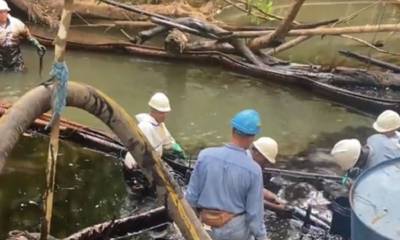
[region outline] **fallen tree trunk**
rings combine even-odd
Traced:
[[[249,62],[253,63],[258,66],[263,66],[264,64],[247,46],[245,41],[241,39],[231,38],[228,37],[231,33],[213,24],[206,23],[192,18],[179,18],[174,21],[197,31],[196,35],[204,36],[208,36],[212,38],[218,38],[221,40],[214,42],[218,47],[222,47],[224,41],[228,43],[227,50],[228,52],[232,52],[233,47],[235,52],[236,52],[247,59]],[[147,40],[168,30],[171,26],[165,25],[167,26],[158,26],[152,29],[146,30],[138,33],[138,37],[137,38],[138,42],[142,43]],[[190,45],[189,48],[198,47],[204,47],[204,45],[200,46],[198,45],[196,46]],[[108,0],[103,0],[109,2],[115,2]],[[160,20],[165,21],[164,19],[160,19]],[[183,52],[183,50],[179,52]]]
[[[196,216],[185,200],[179,186],[175,183],[162,162],[153,152],[153,149],[136,125],[136,122],[116,103],[98,90],[88,86],[70,82],[68,86],[68,90],[67,105],[84,109],[99,118],[113,130],[142,168],[146,176],[152,184],[153,178],[151,174],[155,174],[154,182],[158,185],[162,185],[166,187],[168,191],[168,198],[172,200],[170,204],[171,208],[170,210],[175,212],[174,216],[179,216],[179,219],[174,219],[187,239],[209,239]],[[53,85],[47,87],[43,86],[37,87],[27,93],[18,101],[13,106],[0,120],[0,132],[3,138],[8,140],[0,142],[0,173],[3,168],[6,158],[20,136],[36,118],[50,109],[50,101]]]
[[[104,27],[109,27],[122,28],[132,30],[143,29],[147,29],[158,25],[148,20],[119,20],[97,19],[91,19],[86,23],[70,25],[75,28],[78,27],[82,28],[87,27],[87,28]],[[274,30],[276,27],[256,26],[241,26],[229,25],[218,21],[214,24],[228,31],[255,31],[270,30]],[[292,29],[308,29],[312,28],[326,25],[334,23],[338,21],[338,19],[329,20],[315,23],[308,24],[298,25],[293,26]]]
[[[206,24],[196,19],[187,17],[188,18],[179,18],[175,19],[171,22],[168,18],[156,20],[154,21],[161,24],[150,29],[142,31],[137,34],[137,41],[133,42],[142,44],[148,40],[154,37],[166,32],[172,28],[176,27],[181,30],[185,32],[185,28],[189,28],[188,33],[193,33],[199,36],[208,37],[215,39],[222,38],[232,33],[212,24]],[[184,27],[180,28],[180,26]]]
[[[166,16],[147,11],[138,7],[122,3],[117,2],[113,0],[100,0],[103,2],[119,8],[150,17],[151,21],[160,25],[166,27],[166,29],[172,28],[176,28],[180,30],[188,33],[197,35],[203,37],[216,39],[220,39],[220,37],[227,37],[225,36],[231,33],[221,28],[215,26],[209,27],[212,24],[201,22],[195,18],[181,18],[175,19],[167,17]],[[158,30],[155,32],[162,31],[163,30]]]
[[[287,34],[287,36],[299,36],[306,35],[310,36],[317,35],[332,35],[347,34],[364,33],[387,32],[395,32],[400,31],[400,24],[382,24],[380,25],[365,25],[361,26],[339,27],[331,28],[325,27],[327,28],[303,29],[298,29],[290,30]],[[248,38],[257,37],[273,33],[273,31],[236,31],[238,32],[233,32],[232,37],[239,37]]]

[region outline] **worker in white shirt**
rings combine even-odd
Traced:
[[[150,109],[149,113],[141,113],[136,115],[136,118],[139,123],[138,126],[146,137],[158,156],[161,157],[163,153],[163,149],[173,149],[174,151],[183,155],[183,151],[179,144],[177,144],[175,140],[170,133],[166,127],[165,122],[167,115],[171,110],[170,103],[168,97],[164,93],[158,92],[153,95],[148,103]],[[137,163],[129,152],[125,157],[124,162],[125,166],[129,169],[136,168]]]
[[[16,18],[10,15],[10,9],[6,1],[0,0],[0,72],[4,72],[8,71],[15,72],[21,72],[25,69],[21,49],[20,51],[20,46],[23,40],[27,40],[34,45],[38,52],[39,56],[43,56],[46,52],[46,48],[38,42],[38,41],[30,32],[27,26],[23,22]]]

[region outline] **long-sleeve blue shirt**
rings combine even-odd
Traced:
[[[237,214],[244,213],[251,232],[257,239],[266,239],[266,230],[264,222],[263,189],[263,181],[261,167],[251,159],[244,149],[231,144],[220,147],[203,149],[200,153],[191,177],[186,193],[186,198],[192,207],[202,208],[217,209]]]
[[[370,148],[369,157],[364,167],[364,170],[372,167],[382,162],[400,157],[400,133],[396,131],[394,136],[390,137],[383,134],[375,134],[371,136],[367,139],[367,144]]]

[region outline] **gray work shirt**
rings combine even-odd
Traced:
[[[367,144],[370,148],[370,153],[364,169],[367,169],[387,160],[395,159],[400,157],[400,133],[396,131],[394,137],[388,137],[383,134],[375,134],[371,136],[367,139]]]

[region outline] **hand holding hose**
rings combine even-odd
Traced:
[[[47,49],[46,48],[44,45],[39,44],[35,47],[37,47],[37,51],[39,56],[42,57],[45,55]]]
[[[39,43],[39,41],[35,38],[31,36],[27,39],[36,47],[38,55],[39,55],[39,76],[41,76],[43,65],[43,58],[46,52],[46,47]]]
[[[41,44],[40,43],[36,38],[32,37],[30,37],[29,40],[32,44],[32,45],[36,47],[37,51],[39,56],[42,57],[45,55],[46,51],[46,47]]]
[[[172,149],[175,154],[179,157],[185,160],[187,159],[187,157],[182,147],[177,143],[173,143],[172,145]]]

